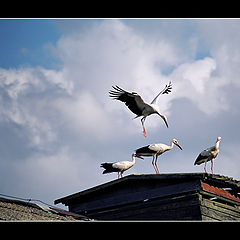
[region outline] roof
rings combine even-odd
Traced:
[[[230,188],[236,193],[240,193],[240,181],[235,180],[232,178],[226,176],[213,174],[203,173],[174,173],[170,174],[134,174],[118,179],[96,186],[80,192],[75,193],[65,197],[55,200],[54,204],[62,203],[68,206],[70,203],[90,194],[93,194],[103,190],[111,189],[113,187],[124,185],[124,184],[137,181],[137,182],[142,181],[165,181],[165,182],[195,179],[199,179],[212,185],[219,188]]]
[[[54,201],[55,204],[60,202],[66,205],[71,212],[84,215],[97,220],[221,220],[240,220],[240,182],[229,177],[220,175],[203,173],[173,173],[169,174],[151,174],[129,175],[125,177],[101,184],[97,186],[67,196]]]
[[[84,220],[88,220],[88,218],[84,216],[74,213],[69,212],[59,208],[50,207],[46,207],[41,205],[23,201],[9,199],[0,197],[0,221],[69,221]]]

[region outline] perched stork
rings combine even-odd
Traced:
[[[136,154],[134,154],[136,153],[132,154],[132,161],[124,161],[112,163],[102,163],[101,166],[102,167],[106,170],[103,171],[103,174],[115,172],[118,172],[118,178],[121,177],[122,177],[123,172],[127,170],[132,167],[135,163],[135,160]]]
[[[198,156],[194,164],[195,165],[199,165],[203,163],[205,163],[204,168],[206,174],[206,163],[209,161],[211,161],[211,171],[213,175],[213,158],[214,160],[217,156],[219,152],[219,146],[221,139],[221,137],[218,137],[216,142],[215,146],[214,146],[202,151]]]
[[[136,153],[136,157],[147,156],[153,156],[152,164],[157,175],[159,172],[159,170],[157,164],[157,160],[158,156],[167,151],[172,149],[174,145],[174,144],[180,148],[182,151],[182,147],[181,147],[176,139],[172,139],[170,146],[169,146],[165,144],[159,143],[161,144],[151,144],[140,148],[135,151]]]
[[[154,113],[159,115],[164,121],[167,127],[168,127],[167,117],[166,116],[161,114],[158,105],[157,106],[159,96],[163,94],[167,94],[172,91],[170,90],[172,89],[171,82],[169,82],[169,84],[165,86],[165,88],[160,92],[158,94],[153,100],[150,104],[145,103],[141,97],[141,96],[134,92],[131,93],[126,91],[122,89],[118,86],[112,86],[114,90],[110,90],[108,95],[114,99],[119,100],[125,103],[125,104],[133,113],[137,115],[134,119],[143,116],[141,120],[142,125],[143,129],[143,134],[146,138],[146,131],[144,125],[144,124],[146,117]]]

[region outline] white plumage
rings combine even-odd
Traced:
[[[123,172],[127,170],[132,167],[135,163],[135,160],[136,154],[132,154],[132,161],[123,161],[111,163],[102,163],[101,166],[102,167],[106,169],[103,171],[103,174],[115,172],[118,172],[118,178],[121,177],[122,177]]]
[[[221,137],[218,137],[216,142],[215,146],[208,148],[202,151],[198,156],[195,162],[194,161],[194,165],[199,165],[205,162],[204,169],[206,173],[206,163],[209,161],[211,161],[211,171],[213,175],[213,158],[214,160],[217,156],[219,152],[219,146],[221,139]]]
[[[152,164],[157,175],[159,172],[159,170],[157,164],[157,160],[158,156],[165,152],[170,150],[173,148],[174,144],[180,148],[182,151],[182,147],[181,147],[176,139],[172,139],[172,140],[169,146],[165,144],[160,143],[158,144],[151,144],[140,148],[136,150],[136,155],[137,157],[146,156],[153,156]]]

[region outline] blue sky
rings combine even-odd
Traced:
[[[46,46],[50,43],[55,44],[61,35],[60,31],[55,25],[53,20],[35,19],[30,20],[28,19],[0,19],[0,32],[1,36],[0,43],[1,43],[0,48],[1,52],[0,63],[1,67],[7,68],[18,67],[27,65],[34,66],[40,65],[45,67],[49,67],[53,64],[54,60],[47,52]]]
[[[0,19],[0,26],[0,152],[0,193],[22,197],[40,199],[52,204],[55,199],[115,179],[117,174],[102,175],[101,163],[125,160],[130,160],[132,152],[137,148],[153,143],[162,143],[169,144],[172,138],[177,138],[184,151],[175,148],[159,157],[158,164],[161,173],[184,172],[203,172],[203,166],[193,166],[194,162],[199,153],[206,148],[214,145],[218,136],[222,137],[219,156],[215,160],[214,173],[240,179],[240,161],[237,150],[240,146],[239,133],[239,102],[240,26],[240,19],[140,19],[60,19]],[[112,85],[118,85],[126,90],[138,92],[146,102],[150,102],[169,81],[174,85],[171,94],[159,98],[159,109],[168,117],[169,129],[159,117],[153,115],[146,119],[147,139],[142,136],[140,119],[131,120],[134,116],[123,103],[111,100],[107,95]],[[123,174],[147,174],[154,173],[150,157],[143,160],[137,160],[135,166]]]

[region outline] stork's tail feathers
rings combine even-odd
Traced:
[[[110,173],[113,171],[112,163],[102,163],[100,167],[102,167],[106,170],[103,171],[103,174]]]

